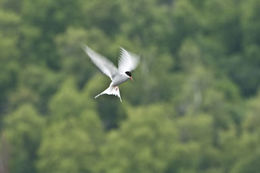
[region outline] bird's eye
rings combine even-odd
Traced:
[[[124,72],[130,77],[132,76],[131,73],[132,72],[127,71],[128,72]]]

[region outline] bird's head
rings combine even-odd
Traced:
[[[127,77],[131,80],[133,80],[132,75],[130,71],[126,71],[125,73]]]

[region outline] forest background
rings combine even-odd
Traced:
[[[121,0],[0,0],[0,173],[105,173],[192,173],[196,172],[207,173],[255,173],[260,171],[260,88],[260,0],[139,0],[133,1]],[[141,56],[140,65],[133,74],[135,81],[123,84],[120,88],[123,102],[112,96],[103,96],[97,99],[92,98],[109,85],[109,79],[100,73],[81,48],[81,44],[85,44],[104,55],[117,64],[120,46]]]

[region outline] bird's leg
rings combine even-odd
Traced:
[[[117,86],[111,86],[117,90],[120,88]]]

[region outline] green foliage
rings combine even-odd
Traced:
[[[10,161],[10,167],[12,172],[24,172],[22,173],[31,172],[36,172],[35,166],[35,162],[37,158],[37,150],[41,140],[41,136],[42,130],[44,126],[44,120],[36,111],[31,105],[27,104],[21,106],[14,112],[6,117],[5,122],[5,127],[4,134],[10,147],[9,149],[11,158]]]
[[[173,123],[169,119],[169,117],[163,115],[164,110],[160,108],[163,106],[152,106],[148,107],[141,107],[136,110],[132,110],[130,115],[127,120],[122,123],[120,130],[112,131],[108,134],[107,140],[107,144],[101,148],[102,157],[102,161],[99,166],[98,172],[163,172],[166,168],[167,164],[167,160],[169,160],[172,155],[172,150],[174,146],[176,139],[176,130]]]
[[[1,136],[0,167],[8,162],[10,173],[47,172],[72,172],[76,173],[89,172],[99,173],[108,172],[157,172],[161,173],[182,172],[224,173],[231,172],[256,172],[260,169],[258,165],[260,136],[260,87],[260,23],[259,16],[260,0],[239,1],[235,0],[139,0],[135,1],[119,0],[0,0],[0,132]],[[120,46],[141,56],[141,63],[133,73],[134,81],[119,86],[123,102],[113,96],[104,96],[94,99],[96,95],[108,87],[110,80],[99,72],[81,48],[84,43],[117,64]]]
[[[19,50],[17,50],[16,44],[18,37],[16,33],[15,28],[19,26],[20,22],[20,18],[14,13],[0,9],[0,31],[1,29],[0,36],[0,70],[1,68],[0,77],[0,103],[4,102],[6,100],[7,94],[8,93],[16,86],[17,82],[17,77],[19,69],[19,65],[17,63],[19,52]]]
[[[66,121],[62,120],[54,123],[52,122],[48,125],[43,134],[43,140],[40,147],[39,152],[39,156],[40,158],[37,165],[39,172],[48,172],[52,173],[57,172],[91,172],[95,168],[96,162],[99,158],[99,147],[103,141],[103,133],[100,121],[94,111],[86,110],[88,111],[83,111],[79,116],[75,115],[65,119]]]
[[[235,166],[232,170],[232,172],[237,173],[241,173],[245,172],[249,173],[253,173],[257,172],[260,168],[258,162],[260,158],[259,151],[253,155],[243,159],[235,165]]]

